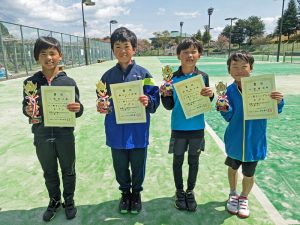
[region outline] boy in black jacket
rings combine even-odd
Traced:
[[[73,200],[75,188],[76,175],[75,170],[75,143],[73,131],[74,127],[45,127],[43,120],[42,98],[41,93],[41,86],[75,86],[75,101],[67,105],[68,110],[75,113],[77,118],[83,114],[83,106],[79,100],[79,90],[74,80],[67,76],[65,72],[59,70],[58,65],[62,58],[61,48],[59,43],[55,38],[49,37],[41,37],[36,40],[34,48],[34,56],[37,62],[41,64],[43,70],[36,73],[24,81],[24,86],[28,84],[36,85],[36,96],[28,101],[27,93],[23,92],[23,112],[33,124],[32,127],[32,132],[34,135],[34,144],[36,148],[36,153],[44,173],[45,182],[48,192],[50,200],[49,204],[43,215],[43,221],[49,221],[54,218],[56,211],[61,206],[61,199],[60,180],[58,172],[58,160],[61,168],[63,185],[63,192],[65,212],[67,219],[72,219],[76,216],[77,210]]]

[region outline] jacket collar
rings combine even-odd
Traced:
[[[177,77],[185,76],[185,75],[182,71],[182,66],[180,66],[176,74],[174,75]],[[192,75],[196,75],[201,74],[200,70],[196,67],[195,66],[194,72],[193,70]]]

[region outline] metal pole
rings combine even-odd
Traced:
[[[232,19],[229,20],[231,20],[230,31],[229,45],[228,58],[230,56],[231,50],[231,44],[232,30]]]
[[[83,26],[84,36],[83,38],[84,48],[85,64],[88,65],[87,49],[86,48],[86,38],[85,23],[84,13],[83,4],[83,0],[81,3],[82,8],[82,12]]]
[[[113,60],[113,56],[112,49],[111,47],[110,52],[111,56],[111,60]],[[110,20],[110,43],[111,41],[111,24],[112,24]]]
[[[184,22],[180,22],[180,42],[182,42],[182,29]]]
[[[282,11],[280,24],[279,37],[278,43],[277,58],[277,62],[279,62],[280,49],[281,41],[282,32],[283,18],[284,8],[284,4],[285,0],[283,0],[282,5]]]

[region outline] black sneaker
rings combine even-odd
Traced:
[[[122,192],[121,195],[122,195],[120,201],[119,205],[119,209],[120,213],[125,214],[129,212],[130,210],[131,199],[131,195],[130,191],[126,192]]]
[[[177,190],[175,194],[175,207],[180,210],[186,210],[187,208],[185,195],[187,194],[183,191],[185,190]]]
[[[142,207],[141,198],[140,192],[134,192],[132,193],[131,204],[131,213],[136,214],[137,214],[141,211]]]
[[[197,203],[195,199],[194,192],[189,190],[187,190],[186,193],[186,198],[187,210],[190,211],[196,211],[197,207]]]
[[[74,200],[67,200],[69,201],[65,201],[65,204],[64,202],[63,206],[65,209],[65,214],[67,219],[69,220],[75,218],[77,213],[77,208],[75,206]]]
[[[48,221],[52,220],[55,216],[56,212],[61,205],[61,201],[59,200],[51,199],[47,208],[43,215],[43,220],[48,222]]]

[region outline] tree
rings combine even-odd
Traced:
[[[8,36],[9,34],[8,29],[1,23],[0,22],[0,27],[2,36]]]
[[[298,22],[297,13],[297,9],[296,4],[294,0],[290,0],[290,1],[288,4],[288,8],[285,10],[282,18],[280,17],[277,22],[277,26],[275,30],[275,32],[278,36],[280,32],[280,27],[281,21],[283,18],[282,29],[282,34],[288,36],[288,40],[289,39],[291,34],[292,34],[297,30]]]
[[[229,38],[228,38],[225,36],[220,34],[217,39],[218,40],[214,42],[213,46],[220,52],[224,51],[223,50],[228,48],[229,44]]]
[[[202,37],[203,44],[205,44],[209,43],[210,39],[211,41],[211,36],[209,32],[208,27],[204,27],[206,28],[204,33]]]
[[[202,41],[202,35],[200,29],[199,29],[196,34],[193,35],[193,37],[199,41]]]
[[[138,39],[137,44],[137,53],[138,55],[144,53],[142,52],[149,51],[151,49],[151,45],[148,40],[144,39]]]
[[[263,36],[265,28],[265,25],[261,19],[262,18],[260,18],[256,16],[251,16],[245,21],[245,30],[247,38],[247,41],[250,45],[251,43],[253,38],[258,37],[259,37]]]

